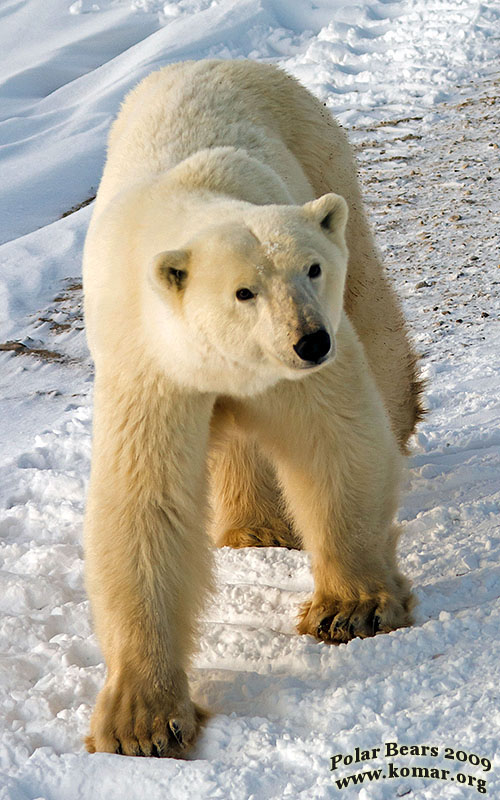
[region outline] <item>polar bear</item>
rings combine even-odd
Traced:
[[[219,545],[280,544],[310,549],[315,586],[312,598],[301,611],[298,631],[333,644],[411,624],[412,593],[396,562],[397,527],[394,522],[405,445],[420,415],[415,360],[397,300],[385,277],[364,216],[353,159],[344,134],[322,105],[292,78],[273,66],[243,61],[200,61],[172,65],[152,74],[128,95],[110,133],[107,161],[84,248],[85,326],[96,369],[92,467],[85,523],[86,579],[97,634],[106,660],[108,676],[92,718],[87,749],[135,755],[180,756],[193,744],[205,714],[190,698],[186,670],[196,641],[196,619],[212,583],[209,531]]]

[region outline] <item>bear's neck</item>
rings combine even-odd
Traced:
[[[186,190],[194,193],[203,192],[239,200],[258,205],[271,204],[293,204],[295,201],[285,183],[276,171],[269,166],[251,155],[245,150],[232,147],[217,147],[198,151],[182,161],[167,173],[168,179],[178,189]]]

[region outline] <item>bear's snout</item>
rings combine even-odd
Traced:
[[[314,332],[303,336],[293,347],[295,351],[302,360],[315,364],[321,363],[329,352],[331,348],[331,340],[329,334],[325,329],[321,328]]]

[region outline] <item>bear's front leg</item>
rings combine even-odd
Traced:
[[[212,399],[206,395],[187,395],[167,385],[164,378],[145,372],[131,380],[118,375],[96,378],[92,472],[85,523],[86,581],[98,637],[107,664],[107,682],[98,697],[86,749],[135,755],[182,756],[195,739],[205,714],[190,699],[186,671],[193,646],[197,615],[211,580],[211,557],[204,525],[206,455]]]
[[[356,636],[365,637],[411,624],[412,597],[408,583],[396,566],[397,528],[394,524],[402,467],[402,458],[384,406],[366,361],[363,348],[344,314],[337,336],[338,344],[336,359],[317,373],[296,381],[284,381],[257,403],[241,409],[242,424],[252,426],[260,431],[263,443],[274,460],[288,506],[306,549],[311,552],[315,589],[312,599],[302,610],[298,630],[330,643],[346,642]]]

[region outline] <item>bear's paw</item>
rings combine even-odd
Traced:
[[[406,590],[398,597],[385,595],[362,601],[344,601],[334,598],[318,602],[313,599],[302,606],[297,627],[299,633],[313,635],[317,640],[330,644],[346,643],[355,637],[365,638],[411,625],[413,621],[411,610],[414,605],[414,598],[410,591]]]
[[[262,526],[257,526],[227,529],[217,537],[217,544],[219,547],[228,546],[236,549],[250,547],[284,547],[290,549],[301,549],[301,544],[297,536],[283,523],[277,520],[268,527]]]
[[[85,742],[88,753],[105,752],[125,755],[182,758],[194,743],[201,727],[209,714],[192,702],[188,695],[184,697],[177,697],[171,692],[145,690],[131,680],[106,684],[99,695],[91,723],[91,731]]]

